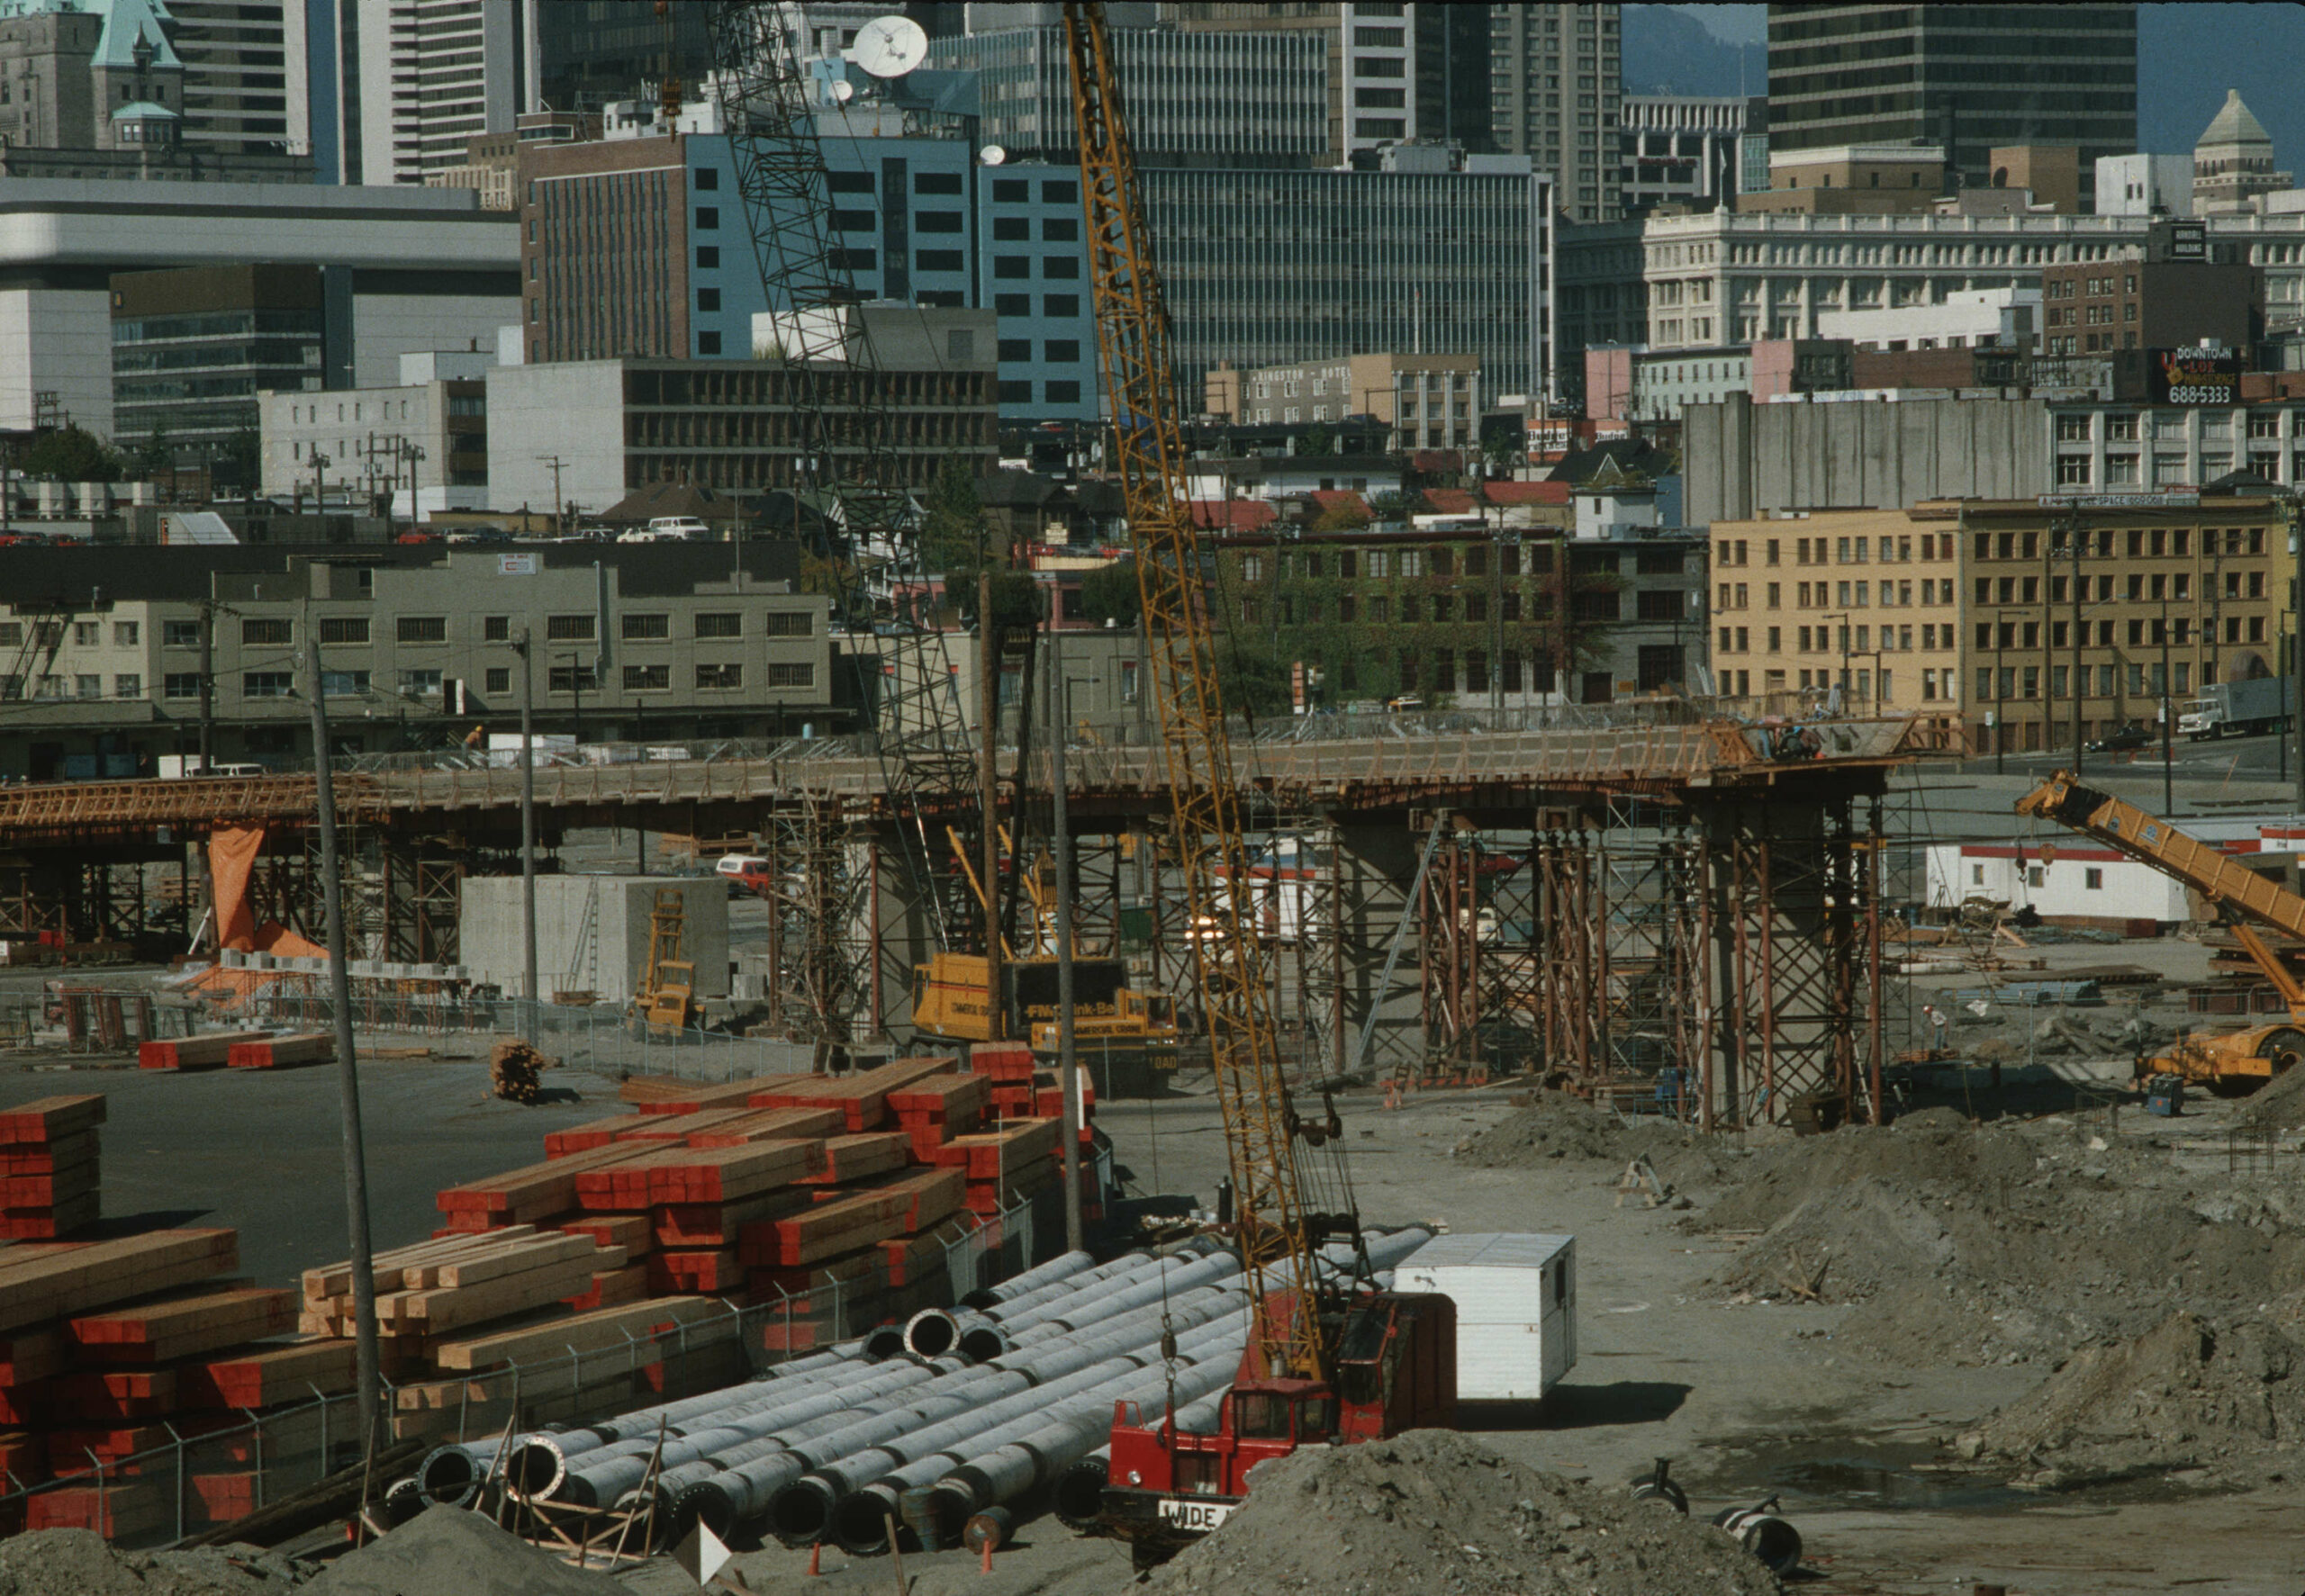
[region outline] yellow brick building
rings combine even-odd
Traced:
[[[2209,492],[1927,501],[1906,509],[1797,512],[1713,526],[1711,658],[1720,690],[1765,710],[1793,713],[1820,703],[1836,684],[1852,709],[1959,710],[1978,752],[2032,752],[2071,747],[2076,708],[2084,742],[2132,721],[2156,725],[2165,697],[2174,704],[2209,685],[2282,672],[2294,625],[2294,560],[2282,506],[2270,499]]]

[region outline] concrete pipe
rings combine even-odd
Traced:
[[[896,1326],[884,1326],[875,1329],[863,1340],[864,1355],[877,1363],[901,1356],[907,1351],[904,1329]]]
[[[395,1528],[423,1512],[426,1506],[421,1488],[412,1474],[394,1482],[384,1492],[383,1510],[387,1528]]]
[[[1712,1520],[1771,1571],[1782,1576],[1792,1573],[1798,1567],[1803,1549],[1803,1538],[1795,1528],[1777,1515],[1778,1500],[1774,1496],[1752,1508],[1724,1510]]]
[[[584,1483],[566,1499],[592,1507],[601,1504],[601,1492],[628,1490],[622,1463],[636,1456],[645,1463],[663,1436],[667,1466],[710,1453],[700,1444],[708,1437],[717,1444],[731,1428],[746,1432],[740,1439],[834,1412],[854,1410],[878,1398],[926,1384],[936,1377],[933,1368],[908,1362],[895,1365],[854,1364],[855,1377],[745,1384],[666,1406],[682,1410],[682,1423],[580,1449],[573,1441],[598,1438],[608,1425],[559,1434],[538,1433],[520,1438],[507,1461],[506,1476],[512,1489],[534,1501],[557,1500],[569,1492],[572,1477]]]
[[[494,1456],[503,1442],[501,1438],[443,1445],[427,1455],[413,1475],[428,1505],[464,1505],[486,1476]]]
[[[969,1292],[962,1299],[962,1305],[984,1310],[1043,1285],[1068,1279],[1096,1267],[1094,1257],[1086,1251],[1071,1251],[1020,1273],[999,1284]]]
[[[782,1487],[769,1503],[772,1530],[788,1546],[808,1545],[825,1536],[836,1504],[865,1485],[952,1447],[985,1444],[981,1438],[1006,1427],[1043,1423],[1053,1411],[1075,1404],[1083,1393],[1112,1388],[1161,1359],[1157,1326],[1141,1322],[1032,1359],[1027,1369],[1004,1371],[1017,1382],[1013,1390],[1000,1395],[1005,1378],[983,1382],[975,1388],[977,1398],[964,1412],[939,1423],[895,1434],[826,1464]],[[1236,1366],[1241,1334],[1234,1327],[1202,1321],[1187,1325],[1179,1343],[1180,1357],[1198,1358],[1217,1348]],[[944,1470],[927,1471],[915,1483],[928,1484]],[[872,1529],[871,1539],[885,1541],[885,1527]],[[892,1511],[898,1496],[891,1492],[886,1506]]]
[[[914,1314],[898,1333],[904,1349],[917,1357],[935,1357],[951,1353],[957,1348],[961,1337],[961,1325],[954,1315],[940,1308],[929,1308]]]
[[[1011,1434],[961,1460],[935,1483],[931,1516],[948,1533],[955,1533],[976,1510],[1016,1499],[1036,1487],[1062,1478],[1072,1464],[1108,1440],[1116,1402],[1163,1402],[1173,1381],[1180,1429],[1216,1423],[1221,1401],[1237,1370],[1239,1342],[1221,1346],[1216,1355],[1173,1372],[1152,1366],[1138,1378],[1107,1390],[1100,1402],[1052,1415],[1022,1434]],[[1100,1503],[1089,1501],[1087,1512],[1092,1519]],[[1101,1493],[1103,1482],[1099,1477],[1090,1494]]]
[[[980,1362],[994,1361],[1011,1350],[1080,1330],[1136,1308],[1212,1283],[1223,1283],[1241,1270],[1229,1252],[1191,1256],[1184,1262],[1156,1258],[1062,1298],[1018,1309],[1016,1303],[1004,1308],[1001,1317],[972,1315],[962,1320],[961,1355]]]
[[[1067,1381],[1036,1388],[1025,1399],[1016,1399],[900,1440],[803,1477],[787,1492],[847,1490],[830,1505],[825,1527],[844,1547],[860,1555],[886,1551],[885,1515],[908,1494],[938,1482],[972,1456],[982,1456],[1046,1429],[1060,1419],[1085,1425],[1089,1441],[1108,1425],[1113,1402],[1165,1391],[1169,1376],[1155,1342],[1126,1357],[1104,1362]],[[1240,1326],[1211,1323],[1180,1337],[1177,1386],[1188,1397],[1225,1385],[1236,1370],[1245,1333]],[[931,1511],[938,1544],[948,1544],[959,1528],[932,1498]]]

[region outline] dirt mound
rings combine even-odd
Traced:
[[[1704,1523],[1523,1467],[1452,1431],[1412,1431],[1397,1438],[1345,1447],[1309,1449],[1259,1468],[1246,1502],[1219,1528],[1152,1576],[1155,1591],[1222,1592],[1306,1590],[1342,1596],[1733,1596],[1782,1591],[1780,1581],[1722,1533]]]
[[[2028,1396],[1996,1413],[1957,1443],[1964,1457],[2023,1461],[2028,1483],[2046,1488],[2066,1488],[2181,1468],[2219,1468],[2237,1457],[2298,1447],[2305,1442],[2305,1355],[2295,1327],[2256,1316],[2219,1323],[2180,1311],[2138,1338],[2084,1349]]]
[[[1837,1346],[1882,1363],[2053,1362],[2093,1341],[2137,1337],[2162,1321],[2174,1299],[2211,1312],[2248,1312],[2290,1289],[2305,1263],[2305,1215],[2229,1179],[2186,1175],[2158,1145],[2078,1139],[2070,1127],[2005,1127],[1960,1132],[1854,1129],[1767,1150],[1748,1161],[1741,1184],[1717,1201],[1701,1222],[1708,1227],[1761,1232],[1709,1280],[1722,1295],[1857,1305],[1834,1331]]]
[[[2240,1124],[2259,1128],[2291,1129],[2305,1127],[2305,1069],[2295,1069],[2283,1072],[2250,1096],[2242,1105],[2235,1117]]]
[[[604,1573],[577,1570],[531,1546],[481,1515],[463,1509],[435,1506],[374,1543],[341,1558],[304,1589],[305,1596],[625,1596],[627,1587]]]
[[[308,1569],[272,1553],[245,1546],[204,1548],[197,1551],[148,1554],[115,1549],[94,1532],[80,1529],[40,1530],[0,1541],[0,1596],[253,1596],[298,1586]]]
[[[1722,1153],[1714,1144],[1673,1123],[1645,1123],[1628,1127],[1613,1112],[1563,1092],[1538,1091],[1496,1123],[1456,1145],[1455,1156],[1478,1167],[1494,1168],[1540,1168],[1553,1160],[1596,1162],[1622,1166],[1644,1154],[1650,1157],[1662,1178],[1677,1186],[1708,1179],[1716,1173]]]

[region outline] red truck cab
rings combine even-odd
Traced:
[[[1456,1404],[1454,1304],[1442,1295],[1370,1292],[1355,1300],[1332,1336],[1336,1382],[1263,1375],[1254,1347],[1243,1356],[1241,1374],[1222,1406],[1217,1430],[1204,1434],[1179,1430],[1168,1413],[1148,1425],[1138,1403],[1116,1402],[1101,1526],[1132,1543],[1136,1567],[1149,1567],[1221,1524],[1249,1491],[1249,1474],[1257,1465],[1307,1445],[1345,1444],[1392,1436],[1411,1429],[1453,1428]]]

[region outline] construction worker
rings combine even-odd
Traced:
[[[1935,1050],[1940,1053],[1948,1051],[1949,1018],[1932,1004],[1923,1004],[1922,1014],[1933,1028],[1935,1038]]]
[[[482,746],[485,738],[485,725],[476,723],[463,740],[463,745],[468,749],[475,749]]]

